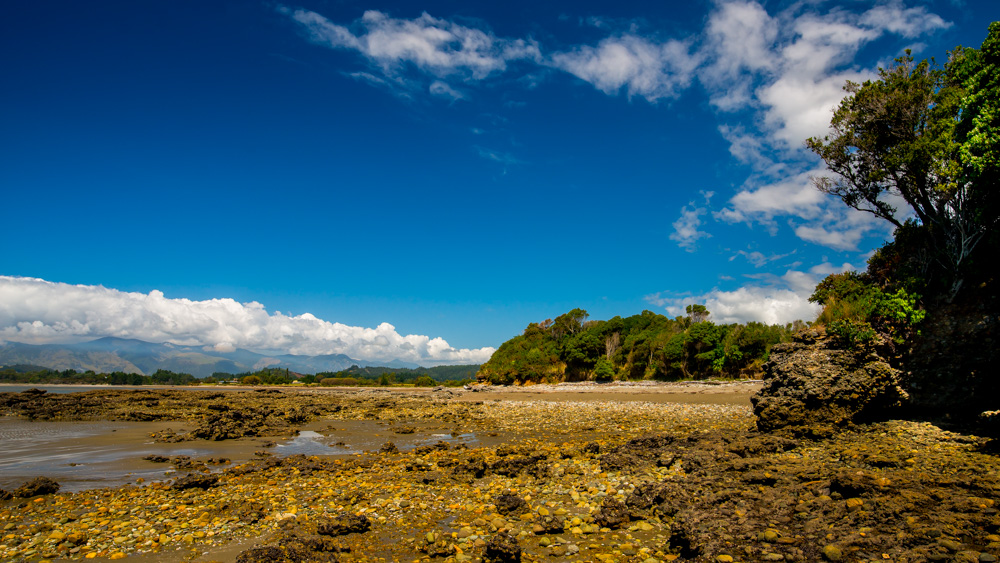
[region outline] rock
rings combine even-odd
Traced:
[[[629,510],[625,503],[611,497],[605,497],[600,510],[594,516],[594,522],[601,527],[614,529],[622,527],[626,525],[630,522],[630,515]]]
[[[516,539],[508,533],[498,533],[487,543],[484,556],[485,561],[495,563],[519,563],[521,560],[521,549]]]
[[[840,548],[836,546],[831,544],[823,547],[822,551],[823,557],[829,561],[839,561],[843,558],[843,554]]]
[[[453,474],[468,476],[474,479],[482,478],[487,473],[487,467],[485,462],[483,459],[476,457],[467,459],[465,463],[460,463],[454,466],[452,470]]]
[[[170,458],[161,455],[152,454],[145,456],[141,459],[155,463],[165,463],[171,460]]]
[[[13,496],[19,498],[28,498],[36,496],[52,494],[57,492],[61,487],[58,483],[46,477],[41,476],[23,484],[13,492]]]
[[[0,489],[0,501],[2,501],[9,500],[13,498],[13,494],[10,492],[3,489]]]
[[[510,494],[502,494],[495,497],[494,500],[498,513],[509,516],[512,515],[519,515],[528,511],[529,507],[526,501],[522,498],[516,495]]]
[[[908,359],[905,385],[912,398],[911,405],[914,409],[937,415],[946,414],[955,421],[973,422],[980,413],[1000,408],[1000,378],[995,377],[996,367],[1000,361],[1000,347],[995,342],[1000,329],[1000,316],[996,314],[995,296],[983,299],[971,298],[973,291],[962,304],[960,298],[953,304],[928,303],[926,318],[920,324],[920,333],[914,337]],[[997,426],[988,424],[981,431],[986,435],[996,438],[1000,436],[991,430],[1000,430]]]
[[[395,454],[399,452],[398,447],[392,442],[387,442],[381,446],[379,450],[380,453],[391,454]]]
[[[319,534],[329,536],[338,536],[353,533],[363,533],[368,531],[371,527],[371,523],[367,516],[344,513],[327,523],[318,526],[317,531]]]
[[[797,334],[792,342],[775,345],[772,349],[770,359],[764,367],[764,387],[751,399],[759,430],[769,432],[786,428],[802,435],[828,435],[838,426],[880,418],[900,406],[909,397],[900,384],[900,372],[891,366],[870,347],[857,350],[844,350],[821,328],[804,330]]]
[[[194,488],[207,489],[217,483],[220,478],[216,475],[208,475],[190,474],[178,479],[171,485],[171,489],[180,490],[184,490]]]

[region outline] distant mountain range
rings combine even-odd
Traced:
[[[160,369],[202,377],[211,376],[214,372],[239,373],[268,368],[285,368],[298,373],[309,374],[341,371],[353,365],[405,368],[417,368],[416,364],[394,361],[377,364],[354,359],[342,354],[310,356],[296,355],[266,355],[240,349],[230,352],[220,352],[198,346],[180,346],[167,343],[159,344],[130,339],[108,337],[82,343],[34,345],[10,342],[0,345],[0,366],[27,364],[58,370],[74,369],[80,371],[141,373],[148,375]]]

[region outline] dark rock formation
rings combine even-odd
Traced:
[[[28,498],[41,495],[46,495],[55,493],[60,489],[60,485],[52,479],[41,476],[23,484],[13,492],[13,496],[19,498]]]
[[[519,515],[525,513],[529,508],[527,503],[523,498],[513,494],[501,494],[494,498],[494,502],[498,513],[505,515]]]
[[[620,528],[627,525],[630,521],[630,514],[629,509],[624,502],[618,500],[611,497],[606,497],[603,502],[600,510],[594,516],[594,522],[603,528],[609,528],[613,529]]]
[[[186,476],[178,479],[171,485],[171,489],[182,490],[194,488],[207,489],[217,483],[219,478],[217,475],[204,475],[190,474]]]
[[[797,334],[792,342],[777,345],[772,348],[770,360],[764,367],[764,386],[752,399],[754,413],[757,417],[757,427],[764,432],[787,428],[798,434],[828,435],[837,427],[851,423],[878,419],[903,403],[908,397],[900,383],[900,371],[892,367],[870,347],[853,350],[842,349],[820,329],[811,329]]]
[[[507,533],[498,533],[492,537],[486,546],[484,559],[488,562],[499,563],[519,563],[521,560],[521,549],[515,538]]]
[[[1000,379],[997,375],[1000,347],[1000,319],[988,306],[967,303],[963,305],[946,305],[928,308],[928,316],[920,323],[920,334],[916,336],[906,366],[909,372],[902,383],[912,398],[909,406],[923,414],[948,417],[961,422],[973,422],[984,411],[1000,409]],[[981,430],[995,437],[1000,437],[999,427],[988,425]]]
[[[355,533],[363,533],[368,531],[371,527],[371,523],[367,517],[363,515],[356,515],[348,513],[344,513],[326,523],[318,525],[317,534],[328,536],[337,536]]]

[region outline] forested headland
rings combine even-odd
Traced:
[[[618,316],[608,320],[589,320],[586,310],[575,309],[552,320],[529,324],[522,334],[504,343],[480,369],[477,375],[479,380],[493,384],[513,384],[590,380],[602,381],[655,379],[668,380],[715,377],[752,378],[757,376],[773,345],[788,340],[801,323],[774,325],[752,322],[745,324],[716,324],[709,320],[710,312],[702,305],[689,305],[686,316],[672,318],[649,311],[623,318]]]

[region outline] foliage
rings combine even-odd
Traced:
[[[816,322],[827,327],[827,332],[840,340],[849,348],[873,341],[878,333],[900,344],[915,332],[920,322],[924,319],[926,312],[919,304],[920,296],[900,287],[893,291],[884,291],[875,284],[871,275],[852,272],[830,275],[819,283],[809,300],[816,303],[822,303],[824,307]]]
[[[597,360],[594,370],[594,379],[597,381],[609,381],[613,379],[615,373],[611,363],[606,357],[602,357]]]
[[[418,377],[412,382],[415,387],[433,387],[437,385],[437,382],[427,375],[422,376]]]
[[[871,324],[866,321],[859,321],[847,318],[843,318],[831,322],[827,327],[827,333],[834,337],[840,344],[849,349],[852,349],[871,342],[875,340],[876,333]]]
[[[707,320],[710,314],[704,305],[692,305],[687,308],[688,316],[673,319],[648,311],[625,318],[616,316],[606,321],[586,321],[587,312],[577,308],[555,320],[529,324],[522,334],[504,343],[478,373],[478,379],[495,384],[584,380],[608,381],[615,378],[630,379],[666,379],[756,376],[768,356],[772,345],[789,339],[792,327],[772,326],[759,323],[717,325]]]
[[[991,268],[986,263],[997,243],[998,206],[996,188],[1000,123],[1000,78],[1000,24],[993,23],[981,50],[956,48],[943,69],[925,61],[917,62],[908,53],[888,69],[880,69],[879,79],[859,84],[849,81],[844,88],[849,94],[835,111],[829,136],[809,139],[806,145],[823,159],[834,176],[815,180],[818,189],[840,197],[846,205],[889,221],[912,242],[919,239],[919,245],[905,245],[915,253],[885,253],[877,263],[908,261],[906,286],[909,291],[943,290],[950,301],[956,296],[969,276],[980,276]],[[892,196],[902,197],[916,219],[909,226],[901,220],[899,211],[890,203]],[[914,287],[913,281],[939,280],[940,287]]]
[[[65,370],[61,371],[33,366],[11,366],[0,369],[0,382],[9,383],[38,384],[75,384],[84,385],[97,384],[120,385],[187,385],[199,382],[193,375],[184,373],[176,373],[166,370],[159,370],[150,376],[134,373],[117,372],[107,373],[96,373],[90,370],[83,372],[79,372],[75,370]]]

